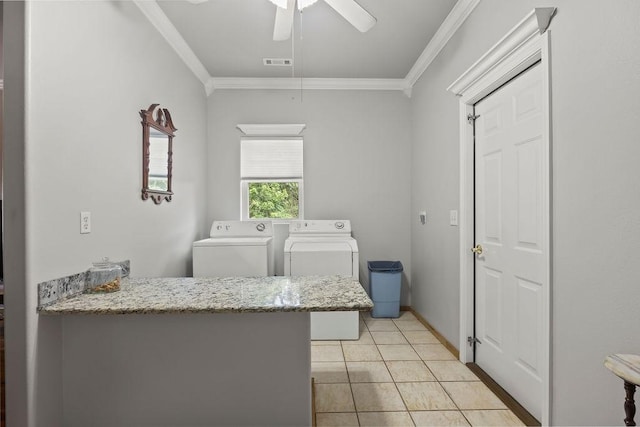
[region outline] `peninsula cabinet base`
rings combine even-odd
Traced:
[[[261,425],[296,426],[311,425],[310,324],[309,312],[267,312],[263,313],[123,315],[63,315],[63,425],[68,426],[122,426]]]

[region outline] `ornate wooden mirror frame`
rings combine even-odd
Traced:
[[[141,121],[143,132],[143,159],[142,199],[146,200],[151,197],[155,204],[159,204],[164,200],[170,202],[173,196],[172,187],[172,148],[173,138],[177,129],[173,124],[169,110],[162,108],[157,108],[159,104],[152,104],[148,109],[140,111]]]

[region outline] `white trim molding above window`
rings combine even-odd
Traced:
[[[247,136],[274,136],[278,137],[291,136],[299,136],[305,128],[306,124],[238,124],[237,128]]]
[[[241,193],[241,219],[245,220],[261,218],[282,219],[303,219],[303,138],[260,139],[254,138],[241,138],[241,171],[240,175]],[[275,195],[273,200],[265,199],[269,194]]]

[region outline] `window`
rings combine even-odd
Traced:
[[[241,218],[244,220],[260,218],[285,219],[303,218],[303,141],[299,138],[294,139],[241,139]]]

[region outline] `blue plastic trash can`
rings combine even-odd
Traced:
[[[384,317],[399,317],[401,285],[401,278],[403,267],[401,261],[368,261],[370,292],[370,296],[374,304],[371,314],[373,318]]]

